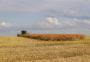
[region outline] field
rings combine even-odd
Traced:
[[[42,40],[46,40],[46,41],[50,40],[53,41],[51,40],[56,41],[69,41],[76,40],[80,40],[85,38],[85,35],[77,34],[30,34],[26,33],[24,34],[17,34],[18,37],[23,37],[35,39]]]
[[[43,41],[31,39],[19,37],[0,37],[0,62],[90,62],[90,37],[86,37],[84,40],[68,41]]]

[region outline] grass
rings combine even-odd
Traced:
[[[38,40],[30,39],[19,37],[0,37],[0,62],[77,62],[75,61],[80,62],[90,62],[90,37],[86,37],[86,39],[85,40],[71,41],[42,41]]]

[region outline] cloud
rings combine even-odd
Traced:
[[[87,29],[89,28],[90,24],[90,0],[0,0],[0,12],[6,11],[7,12],[16,12],[20,13],[18,12],[24,13],[28,12],[28,14],[37,15],[38,15],[37,17],[41,16],[43,19],[44,17],[44,19],[37,22],[37,21],[34,23],[35,24],[30,27],[33,28],[55,28],[59,29],[61,28],[66,29],[70,28],[72,29],[77,28],[77,30],[80,30],[80,28]],[[13,26],[13,24],[8,22],[3,21],[1,22],[0,23],[0,27],[5,27],[9,26],[7,27]],[[46,17],[48,14],[50,17]],[[54,17],[51,17],[52,15]]]
[[[73,21],[69,19],[63,20],[59,20],[59,19],[54,17],[52,18],[53,17],[48,17],[48,23],[53,24],[51,25],[61,26],[59,27],[63,26],[61,27],[70,26],[76,26],[77,25],[76,21],[73,20]]]
[[[0,4],[0,10],[4,10],[15,11],[24,11],[35,12],[39,12],[47,10],[53,10],[66,13],[75,14],[76,12],[81,13],[83,13],[83,10],[84,12],[85,13],[88,13],[90,9],[89,10],[90,7],[89,8],[90,3],[89,5],[90,1],[80,0],[66,0],[68,1],[64,0],[0,0],[1,1]],[[89,9],[86,11],[84,11],[86,9]]]
[[[76,33],[74,34],[78,33],[81,34],[79,33],[84,34],[90,34],[89,30],[90,32],[90,23],[89,25],[90,21],[89,19],[83,19],[85,20],[81,19],[77,19],[73,18],[74,19],[70,18],[72,19],[68,18],[64,19],[65,20],[59,19],[56,17],[45,17],[47,18],[42,19],[44,20],[38,21],[38,23],[36,23],[30,28],[33,34],[33,30],[35,33],[65,33],[63,34],[68,33]],[[57,20],[58,24],[55,22],[54,18]],[[34,31],[33,29],[34,27]]]
[[[83,22],[90,25],[90,20],[84,20]]]
[[[44,20],[39,21],[32,26],[31,28],[40,28],[47,29],[51,28],[56,29],[57,27],[57,29],[61,28],[70,27],[74,27],[78,26],[78,22],[73,20],[72,22],[72,19],[70,20],[71,19],[61,20],[55,17],[50,16],[43,19]]]
[[[0,21],[0,28],[5,28],[14,27],[14,24],[4,21]]]
[[[80,19],[72,18],[74,19],[70,18],[63,19],[59,19],[56,17],[49,17],[51,16],[47,17],[40,21],[37,22],[39,23],[36,23],[31,27],[34,28],[32,27],[37,28],[50,29],[48,28],[57,29],[68,29],[69,28],[74,29],[74,28],[78,30],[78,28],[82,28],[89,29],[90,23],[90,19]]]
[[[0,4],[0,11],[7,11],[12,12],[10,11],[15,12],[24,12],[35,13],[42,14],[42,16],[48,15],[52,16],[56,16],[54,17],[59,16],[65,18],[73,18],[84,19],[88,19],[86,18],[90,19],[90,1],[88,0],[66,0],[68,1],[64,0],[0,0],[1,1]]]
[[[47,17],[46,20],[48,24],[53,25],[58,25],[59,23],[58,19],[53,17]]]
[[[9,25],[5,22],[1,22],[0,25],[2,26],[6,26]]]

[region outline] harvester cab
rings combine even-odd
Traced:
[[[28,34],[26,30],[22,30],[20,34],[17,34],[18,37],[30,37],[30,36],[29,32]]]

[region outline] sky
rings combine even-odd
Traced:
[[[20,33],[21,30],[26,30],[31,33],[52,33],[56,34],[57,32],[57,34],[64,33],[73,33],[77,34],[75,33],[90,35],[90,0],[0,0],[0,35],[17,35],[15,34]]]

